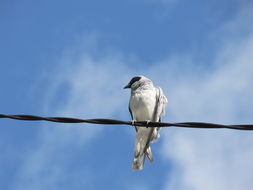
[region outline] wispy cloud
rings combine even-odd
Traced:
[[[253,93],[252,87],[253,79],[253,33],[249,21],[243,24],[244,29],[252,32],[245,35],[240,35],[242,31],[237,29],[238,24],[242,25],[241,19],[248,20],[248,14],[245,14],[253,4],[246,6],[234,21],[227,24],[225,28],[229,29],[233,28],[239,31],[227,31],[228,36],[224,36],[223,44],[220,44],[219,49],[212,67],[208,70],[192,70],[182,69],[185,75],[192,76],[183,78],[176,86],[172,86],[168,94],[171,100],[169,107],[169,114],[167,118],[171,120],[180,121],[192,120],[197,121],[206,121],[222,123],[252,123],[253,105],[252,101]],[[251,132],[232,131],[228,130],[203,130],[171,129],[166,131],[164,145],[162,151],[166,158],[175,164],[168,174],[168,181],[164,189],[189,189],[198,190],[205,189],[209,190],[214,189],[218,190],[229,189],[250,189],[253,185],[251,178],[253,152],[252,148],[253,142]],[[229,38],[232,36],[237,38]],[[199,72],[203,73],[200,76]]]
[[[199,120],[206,121],[228,123],[241,123],[252,122],[251,117],[253,104],[251,100],[253,93],[251,89],[253,78],[253,66],[251,62],[253,58],[253,36],[249,29],[249,34],[235,40],[224,35],[224,39],[219,46],[212,65],[207,66],[196,61],[193,54],[175,55],[163,61],[159,61],[152,65],[141,64],[142,66],[134,67],[128,63],[138,61],[134,56],[110,49],[102,50],[97,46],[97,35],[86,35],[85,39],[66,50],[57,67],[49,76],[50,84],[45,104],[45,113],[50,114],[88,118],[99,117],[114,117],[125,118],[127,112],[128,92],[121,90],[123,86],[133,75],[142,74],[152,78],[155,84],[159,84],[164,90],[169,100],[166,121],[173,121]],[[250,163],[253,157],[253,152],[250,147],[253,143],[251,132],[244,132],[224,130],[202,130],[169,129],[161,131],[164,142],[161,155],[169,162],[175,163],[168,173],[168,182],[165,189],[186,189],[191,188],[195,190],[202,189],[244,189],[253,185],[250,179],[250,173],[253,169]],[[59,127],[52,124],[42,125],[42,128],[38,134],[38,142],[34,144],[34,148],[27,153],[26,160],[18,170],[13,189],[55,189],[61,187],[61,189],[84,189],[82,188],[93,189],[97,177],[92,166],[85,164],[85,160],[81,163],[76,164],[71,162],[84,151],[87,155],[96,153],[98,146],[94,148],[92,144],[103,135],[104,127],[84,127],[80,125]],[[235,22],[242,23],[236,20],[220,30],[226,31],[226,28],[234,28]],[[142,184],[133,184],[133,188],[147,188]],[[106,129],[108,137],[110,129]],[[245,17],[241,14],[236,18]],[[238,36],[238,32],[232,35]],[[116,141],[116,136],[112,135]]]
[[[115,52],[113,54],[105,53],[101,56],[96,56],[95,48],[96,44],[96,37],[93,35],[87,35],[83,41],[74,48],[66,51],[61,59],[57,68],[47,77],[51,78],[45,105],[45,113],[49,114],[89,118],[94,118],[98,117],[105,118],[112,118],[123,114],[127,112],[127,96],[125,96],[127,92],[123,91],[123,85],[128,82],[130,73],[123,60],[120,54]],[[38,143],[34,145],[33,149],[28,152],[26,156],[27,158],[17,173],[16,183],[14,183],[13,189],[56,189],[60,187],[63,189],[80,189],[92,187],[95,179],[95,175],[85,163],[81,166],[77,167],[70,161],[77,156],[79,151],[86,151],[92,141],[98,137],[103,130],[103,126],[92,127],[86,124],[71,126],[72,125],[58,127],[55,124],[49,123],[42,126],[38,136]]]

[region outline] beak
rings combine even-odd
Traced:
[[[124,89],[129,88],[131,88],[131,86],[132,85],[128,84],[124,87]]]

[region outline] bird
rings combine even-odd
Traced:
[[[132,118],[132,122],[136,121],[157,122],[161,122],[161,117],[165,112],[165,108],[168,102],[166,97],[163,93],[162,88],[154,86],[151,80],[144,76],[134,76],[130,81],[123,89],[131,88],[131,93],[129,103],[129,111]],[[159,131],[160,127],[141,127],[135,126],[136,132],[135,144],[134,151],[134,158],[132,166],[132,170],[142,170],[144,165],[145,157],[147,156],[151,163],[154,161],[153,156],[151,150],[150,143],[156,141],[160,136]]]

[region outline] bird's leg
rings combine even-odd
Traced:
[[[147,124],[146,128],[148,128],[148,124],[150,123],[150,120],[146,120],[146,126]]]

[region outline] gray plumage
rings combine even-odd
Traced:
[[[143,76],[137,76],[132,78],[130,82],[123,88],[131,88],[131,95],[129,103],[129,110],[134,121],[151,121],[156,122],[161,121],[161,115],[165,113],[165,108],[167,100],[163,93],[162,89],[159,87],[154,87],[151,80]],[[152,163],[153,158],[150,146],[150,142],[153,142],[159,138],[159,127],[152,128],[140,127],[135,127],[137,132],[136,137],[135,145],[134,158],[132,168],[135,170],[139,170],[143,169],[144,162],[146,155]]]

